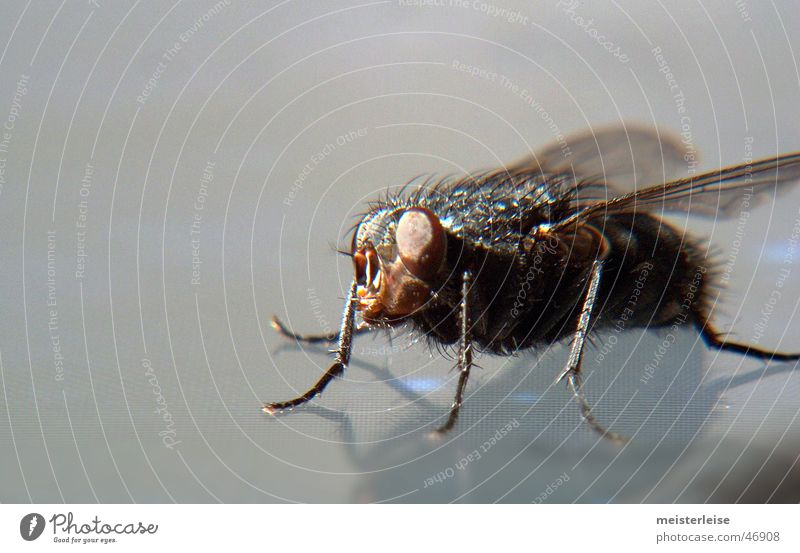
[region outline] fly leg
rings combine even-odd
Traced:
[[[351,352],[352,338],[354,334],[354,327],[356,308],[356,291],[357,283],[353,280],[346,300],[336,352],[335,361],[314,386],[300,396],[288,401],[265,404],[262,409],[265,413],[274,414],[300,405],[309,401],[322,392],[331,380],[343,373],[349,362]]]
[[[711,324],[705,315],[695,310],[695,324],[705,342],[709,347],[722,351],[729,351],[737,353],[741,355],[753,357],[767,361],[773,360],[778,361],[793,361],[800,360],[800,353],[786,353],[769,350],[761,348],[755,345],[751,345],[729,341],[722,339],[720,334]]]
[[[317,334],[307,335],[295,333],[286,326],[277,316],[273,315],[271,319],[271,325],[276,332],[283,336],[300,342],[309,343],[329,343],[338,342],[340,334]],[[362,323],[357,326],[354,331],[354,335],[364,333],[375,328]]]
[[[592,263],[590,279],[577,327],[573,336],[568,362],[555,382],[560,382],[566,378],[568,386],[581,407],[582,416],[589,426],[602,436],[616,442],[624,443],[627,439],[616,433],[608,430],[598,422],[582,391],[582,382],[580,372],[584,347],[599,286],[603,262],[600,258]]]
[[[460,336],[458,362],[459,376],[455,398],[450,411],[449,416],[445,424],[437,430],[438,434],[443,434],[451,430],[456,423],[463,400],[464,393],[471,369],[473,356],[473,348],[470,336],[470,314],[471,303],[468,299],[471,293],[473,278],[470,271],[465,271],[462,280],[461,300],[459,317],[460,321]]]

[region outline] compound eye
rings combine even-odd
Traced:
[[[416,207],[405,211],[399,220],[396,232],[396,242],[400,258],[402,262],[411,274],[420,279],[427,280],[435,276],[439,270],[444,260],[446,247],[446,238],[445,233],[437,216],[426,208]]]

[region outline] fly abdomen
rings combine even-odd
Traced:
[[[624,214],[605,218],[599,227],[611,246],[604,267],[595,322],[597,328],[610,326],[619,331],[632,327],[669,325],[677,320],[682,323],[689,318],[704,298],[706,275],[705,258],[692,240],[660,219],[646,214]]]

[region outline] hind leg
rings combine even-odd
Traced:
[[[800,353],[787,353],[770,350],[754,345],[747,344],[726,340],[720,337],[723,335],[715,329],[705,314],[695,311],[694,316],[694,324],[698,329],[705,343],[710,347],[717,350],[734,352],[743,355],[765,360],[788,361],[793,361],[800,360]]]

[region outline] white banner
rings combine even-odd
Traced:
[[[691,549],[701,551],[799,551],[798,505],[413,505],[1,505],[0,551],[16,551],[54,549],[77,551],[160,551],[193,547],[208,551],[307,551],[312,550],[337,551],[428,551],[493,550],[509,548],[524,551],[594,551],[611,547],[616,551],[627,551]]]

